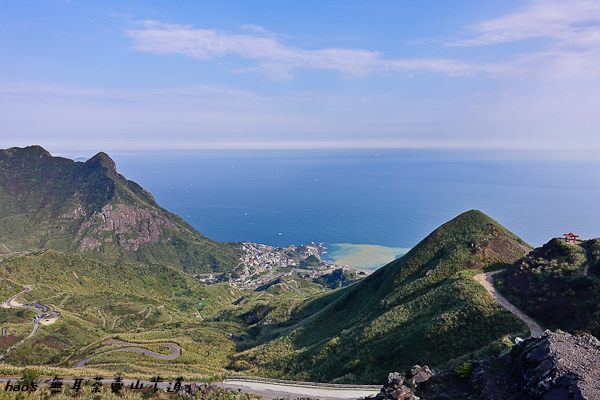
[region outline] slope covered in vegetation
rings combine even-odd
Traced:
[[[481,354],[495,352],[506,345],[507,336],[528,330],[521,322],[498,306],[472,276],[485,268],[496,268],[521,256],[529,248],[517,238],[479,211],[470,211],[441,226],[406,255],[350,286],[324,292],[322,286],[297,274],[283,276],[254,291],[235,289],[228,284],[206,285],[176,269],[162,265],[104,264],[72,254],[44,251],[8,258],[0,262],[0,293],[5,299],[19,292],[24,285],[33,285],[33,290],[23,295],[20,301],[44,304],[61,315],[57,323],[44,327],[30,340],[6,357],[7,362],[17,365],[41,365],[72,367],[75,363],[114,347],[102,345],[108,340],[122,340],[140,344],[155,352],[159,342],[173,342],[182,347],[182,356],[168,362],[153,360],[138,354],[115,353],[93,359],[87,368],[131,374],[152,374],[155,370],[165,374],[210,375],[228,372],[273,376],[318,381],[380,383],[390,370],[400,370],[418,363],[442,367]],[[7,310],[3,324],[13,342],[27,335],[31,327],[25,322],[31,315],[14,316]]]
[[[496,278],[496,285],[509,300],[550,329],[560,329],[571,332],[582,331],[588,332],[597,337],[600,336],[600,239],[587,240],[576,244],[566,242],[562,239],[554,238],[540,248],[533,251],[525,258],[517,262]]]
[[[483,269],[495,269],[508,266],[529,251],[529,247],[513,234],[481,212],[473,210],[462,214],[434,231],[403,257],[385,266],[356,284],[307,302],[295,310],[291,320],[299,322],[287,334],[243,353],[230,365],[230,369],[254,373],[266,373],[272,376],[318,381],[375,383],[382,381],[389,371],[401,370],[418,363],[439,366],[481,352],[492,351],[502,347],[507,335],[523,332],[528,330],[518,319],[500,307],[471,276]]]
[[[130,264],[107,265],[72,254],[67,255],[52,251],[43,251],[0,261],[0,295],[4,300],[20,292],[25,285],[30,285],[33,289],[19,297],[18,302],[42,304],[59,313],[60,317],[54,324],[40,327],[34,336],[4,358],[5,363],[20,366],[48,365],[72,368],[79,361],[112,348],[103,344],[112,340],[132,342],[156,352],[164,342],[176,343],[182,350],[182,356],[167,362],[152,359],[139,354],[114,354],[108,357],[94,359],[88,365],[105,371],[151,375],[160,372],[164,375],[186,374],[206,377],[223,372],[235,349],[226,333],[239,329],[238,325],[225,322],[209,322],[210,317],[231,306],[245,292],[226,284],[206,285],[179,270],[167,266]],[[19,338],[27,336],[33,327],[31,320],[34,314],[27,309],[25,319],[17,315],[25,310],[1,309],[5,317],[0,321],[8,336]],[[1,343],[0,353],[10,347],[11,343]]]
[[[140,186],[117,173],[115,164],[106,153],[99,153],[84,163],[52,156],[38,145],[25,148],[13,148],[0,151],[0,243],[3,251],[17,252],[27,250],[47,248],[65,252],[75,252],[88,257],[110,262],[126,261],[175,266],[191,273],[230,270],[238,264],[235,244],[215,242],[204,237],[179,217],[160,207],[151,195]]]

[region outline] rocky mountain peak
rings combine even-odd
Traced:
[[[0,224],[0,237],[4,246],[14,251],[29,251],[39,248],[46,248],[66,252],[77,252],[86,256],[108,262],[128,261],[175,266],[191,272],[233,269],[238,263],[236,245],[217,242],[207,239],[179,217],[169,212],[158,205],[152,195],[136,183],[117,173],[115,163],[105,152],[100,152],[84,163],[61,157],[54,157],[40,146],[32,146],[25,148],[13,148],[0,151],[0,217],[4,218]]]

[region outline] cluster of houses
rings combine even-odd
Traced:
[[[326,251],[326,247],[321,243],[311,242],[305,245],[296,246],[292,245],[282,248],[251,242],[241,242],[240,247],[241,252],[240,263],[235,274],[225,274],[230,284],[246,288],[255,288],[279,277],[298,273],[307,278],[313,279],[339,268],[354,270],[353,268],[324,261],[320,258]],[[223,280],[222,273],[211,273],[209,274],[197,274],[196,278],[208,284],[213,284]],[[302,262],[313,255],[312,266],[307,266]],[[315,268],[315,262],[319,263],[319,267]]]
[[[309,244],[297,247],[293,245],[285,248],[278,248],[271,246],[250,242],[241,243],[243,256],[241,258],[243,269],[242,277],[248,277],[268,271],[280,268],[293,267],[298,266],[301,261],[306,259],[312,255],[319,260],[326,249],[322,243],[318,243],[310,242]]]

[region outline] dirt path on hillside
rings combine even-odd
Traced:
[[[106,320],[104,316],[103,316],[99,307],[96,307],[99,315],[102,319],[103,321],[103,325],[101,326],[106,327]]]
[[[531,337],[539,338],[544,331],[541,326],[523,312],[514,306],[495,289],[491,282],[491,276],[503,271],[500,270],[476,275],[473,278],[485,288],[495,301],[499,303],[504,308],[512,313],[526,323],[529,328],[531,333]]]

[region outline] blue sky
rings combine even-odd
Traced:
[[[284,148],[410,148],[600,150],[600,4],[597,0],[475,1],[213,1],[160,1],[5,0],[0,3],[0,148],[39,144],[51,151],[137,149]]]

